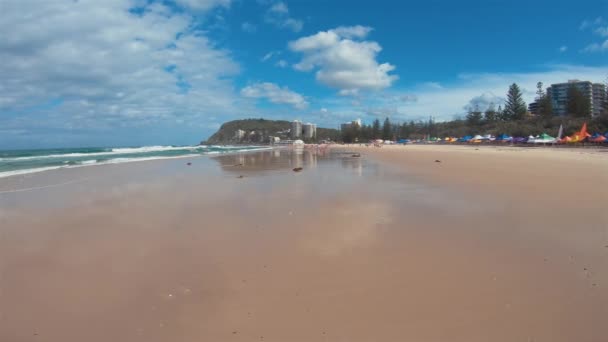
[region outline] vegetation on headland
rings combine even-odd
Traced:
[[[269,120],[261,118],[257,119],[249,119],[235,120],[224,123],[217,132],[201,143],[202,144],[263,144],[268,143],[271,136],[275,136],[283,139],[289,139],[289,135],[291,124],[289,121],[281,120]],[[339,130],[317,127],[317,137],[312,142],[330,139],[335,141],[339,139],[340,135]],[[246,135],[241,139],[235,139],[237,130],[243,130]]]
[[[523,100],[519,86],[514,83],[509,88],[504,109],[500,105],[497,109],[492,103],[484,112],[479,107],[469,108],[466,118],[443,122],[436,122],[431,118],[427,121],[414,121],[395,123],[386,118],[382,124],[378,118],[370,125],[351,125],[341,132],[341,140],[347,143],[356,142],[364,142],[374,139],[392,140],[407,139],[423,139],[427,137],[459,137],[478,134],[490,134],[494,135],[505,134],[525,137],[542,133],[557,135],[560,125],[564,126],[564,134],[569,135],[580,129],[584,122],[588,122],[588,131],[605,133],[608,129],[608,101],[604,105],[604,111],[600,116],[590,117],[590,103],[576,87],[571,87],[568,92],[567,110],[569,114],[565,116],[554,116],[550,97],[545,93],[541,82],[539,81],[536,101],[538,105],[537,115],[532,115],[528,112],[526,104]]]

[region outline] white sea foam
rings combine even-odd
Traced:
[[[0,172],[0,178],[2,178],[19,175],[23,175],[58,169],[67,169],[108,164],[117,164],[133,162],[144,161],[167,159],[174,159],[200,156],[200,153],[190,153],[188,154],[173,156],[151,156],[147,157],[143,155],[139,157],[122,157],[109,159],[100,161],[95,159],[80,161],[75,165],[66,165],[42,167]],[[225,151],[212,151],[202,153],[204,154],[219,154],[239,152],[257,151],[271,149],[270,147],[259,147],[251,146],[251,148],[244,148],[241,146],[226,146],[221,148]],[[55,156],[60,157],[79,155],[85,156],[110,155],[130,154],[138,152],[123,152],[129,149],[112,149],[115,150],[120,150],[121,152],[106,152],[90,153],[86,154],[78,153],[59,155]],[[187,148],[185,147],[176,148],[172,147],[171,148],[184,150],[202,148],[202,146],[192,146]],[[23,158],[34,159],[39,157],[20,157]],[[159,148],[163,146],[155,146],[149,148]],[[159,151],[158,149],[148,151]],[[41,157],[51,157],[50,155]]]

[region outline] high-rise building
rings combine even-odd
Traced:
[[[306,123],[302,125],[302,135],[304,139],[312,139],[316,137],[316,128],[317,128],[316,124],[308,123]]]
[[[301,121],[297,120],[294,120],[291,124],[291,126],[290,135],[292,139],[297,139],[301,137],[302,135],[302,125]]]
[[[528,107],[528,111],[533,115],[538,115],[539,113],[539,105],[537,101],[535,101],[530,103],[529,103]]]
[[[590,105],[590,116],[598,116],[602,111],[602,107],[606,97],[606,89],[604,84],[598,83],[593,83],[589,81],[570,80],[565,83],[552,84],[547,90],[547,95],[552,99],[553,110],[556,115],[563,116],[569,114],[567,109],[568,103],[568,91],[570,87],[574,86],[582,93],[585,98],[589,99]]]

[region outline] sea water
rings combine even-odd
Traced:
[[[100,148],[71,148],[49,149],[15,150],[0,150],[0,178],[14,175],[25,174],[63,168],[69,168],[149,160],[188,157],[209,154],[216,154],[257,150],[266,148],[258,146],[216,146],[199,145],[195,146],[155,146]]]

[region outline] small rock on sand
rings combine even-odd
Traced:
[[[237,178],[241,179],[245,177],[243,175],[239,175]]]
[[[303,170],[303,168],[301,167],[297,167],[292,170],[295,172],[299,172]]]
[[[441,161],[439,160],[435,160],[435,163],[441,163]]]

